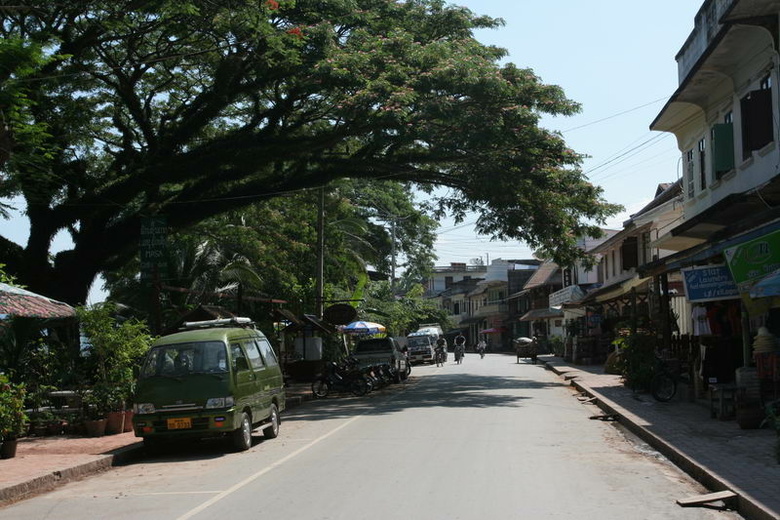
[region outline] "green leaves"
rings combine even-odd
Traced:
[[[7,182],[0,186],[0,195],[22,195],[28,204],[33,241],[13,268],[31,288],[71,302],[83,302],[90,282],[99,271],[120,268],[136,255],[140,215],[164,214],[173,230],[187,229],[207,219],[280,195],[333,183],[337,179],[386,179],[423,186],[448,186],[454,192],[438,201],[438,209],[460,218],[468,211],[477,211],[482,231],[496,237],[521,239],[548,249],[555,260],[567,262],[578,253],[569,237],[590,229],[616,211],[579,172],[579,156],[567,148],[561,137],[537,126],[542,114],[568,115],[580,109],[559,87],[546,85],[530,70],[499,63],[506,51],[476,42],[473,30],[499,26],[501,22],[437,0],[394,2],[383,0],[188,1],[158,0],[127,9],[127,4],[78,0],[4,18],[0,31],[5,40],[38,45],[45,55],[59,58],[32,67],[25,77],[31,88],[25,119],[38,133],[21,136],[28,149],[45,150],[43,162],[9,160]],[[49,264],[49,244],[60,230],[68,230],[76,246]]]

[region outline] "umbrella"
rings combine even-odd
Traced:
[[[386,328],[382,325],[377,323],[364,321],[355,321],[346,325],[342,328],[342,332],[350,334],[375,334],[381,332],[385,332]]]
[[[75,316],[75,309],[67,304],[5,283],[0,283],[0,316],[36,318],[63,318]]]
[[[532,343],[534,340],[532,338],[524,337],[520,337],[513,340],[517,343]]]
[[[777,270],[761,279],[752,286],[749,292],[750,298],[755,298],[776,296],[780,296],[780,270]]]

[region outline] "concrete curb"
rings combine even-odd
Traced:
[[[110,468],[114,463],[115,455],[111,454],[101,457],[97,460],[61,470],[21,483],[0,489],[0,505],[5,505],[36,494],[53,490],[59,486],[86,476],[97,474]],[[125,448],[133,451],[138,448]]]
[[[616,415],[619,423],[667,458],[674,464],[697,481],[712,491],[730,490],[737,494],[736,505],[736,511],[747,519],[752,520],[776,520],[775,515],[752,498],[749,493],[735,486],[725,479],[709,471],[707,467],[686,455],[663,439],[641,425],[634,414],[623,408],[599,392],[578,381],[576,375],[571,374],[569,370],[561,370],[550,363],[545,361],[546,368],[561,376],[579,391],[590,397],[595,398],[595,404],[606,413]]]

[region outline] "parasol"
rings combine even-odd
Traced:
[[[515,339],[514,338],[514,342],[522,344],[533,343],[534,339],[526,337],[519,337]]]
[[[387,331],[386,329],[382,324],[365,321],[355,321],[346,325],[342,328],[342,332],[350,334],[374,334]]]
[[[758,281],[750,289],[749,294],[751,298],[770,297],[780,295],[780,270],[776,270]]]

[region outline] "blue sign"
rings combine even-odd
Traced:
[[[691,302],[702,302],[732,299],[736,299],[740,297],[736,284],[732,277],[731,273],[725,265],[711,265],[705,266],[681,269],[686,297]]]

